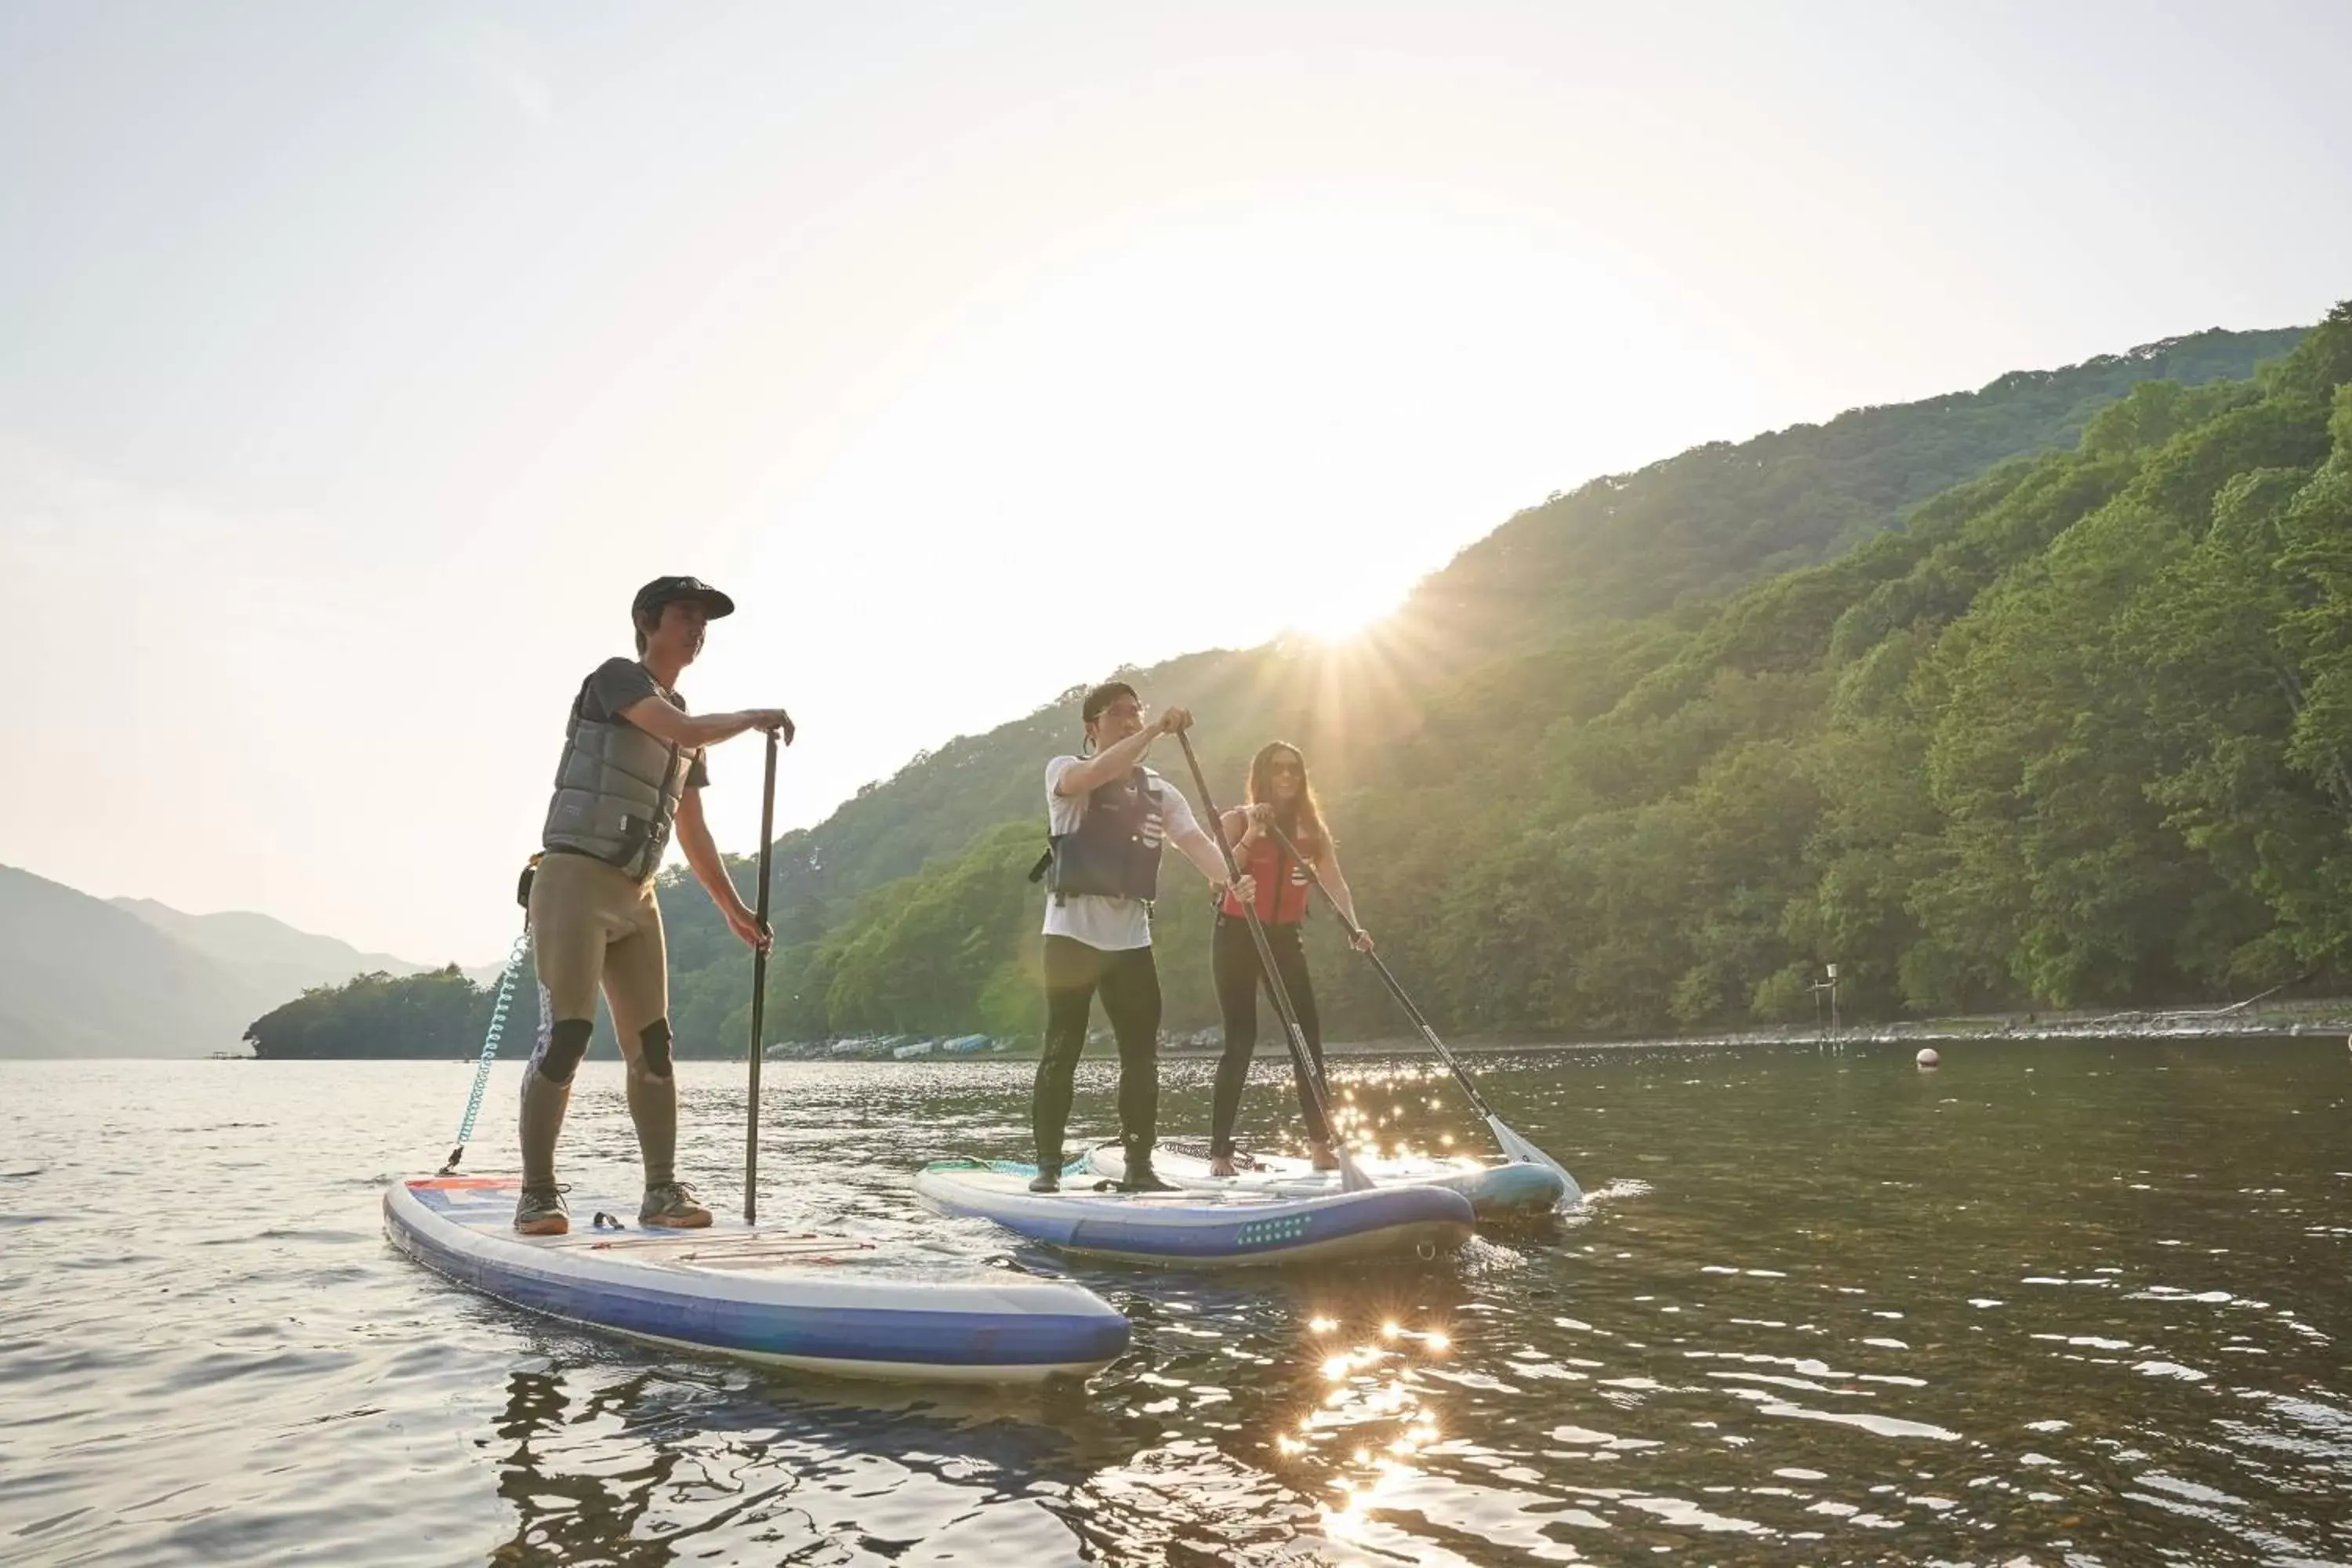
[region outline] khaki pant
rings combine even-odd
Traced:
[[[600,981],[624,1056],[634,1060],[640,1049],[642,1030],[667,1016],[665,933],[653,880],[640,882],[594,858],[561,852],[545,854],[534,874],[528,905],[537,974],[544,992],[542,1030],[556,1021],[593,1018]]]

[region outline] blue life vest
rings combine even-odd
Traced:
[[[1076,894],[1151,900],[1155,896],[1165,833],[1161,790],[1140,766],[1126,778],[1101,784],[1090,794],[1076,829],[1051,837],[1046,881],[1057,902]]]

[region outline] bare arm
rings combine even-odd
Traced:
[[[1213,888],[1226,889],[1231,874],[1217,840],[1201,826],[1186,805],[1180,817],[1170,823],[1169,841],[1188,858]],[[1244,869],[1237,880],[1230,880],[1231,890],[1245,903],[1255,900],[1255,881]],[[1220,817],[1220,826],[1223,830],[1228,818]],[[1181,806],[1181,796],[1175,798]]]
[[[766,946],[769,934],[759,928],[756,912],[745,904],[728,876],[706,822],[699,788],[684,790],[676,816],[677,838],[688,864],[734,932],[751,946]]]
[[[778,729],[788,744],[793,735],[791,719],[782,710],[755,710],[705,715],[689,715],[657,694],[643,698],[619,711],[618,717],[664,742],[688,748],[717,744],[753,729]]]
[[[723,862],[709,832],[702,806],[699,788],[683,791],[676,816],[677,838],[690,868],[722,912],[731,914],[746,908],[724,868]]]
[[[1223,887],[1229,881],[1229,874],[1225,861],[1215,842],[1209,835],[1195,825],[1190,831],[1172,835],[1171,840],[1213,886]]]
[[[1331,846],[1327,839],[1317,866],[1317,874],[1332,896],[1334,901],[1351,925],[1360,925],[1353,902],[1352,894],[1339,864],[1335,847]]]
[[[1159,724],[1147,728],[1064,771],[1056,784],[1056,793],[1066,798],[1081,798],[1103,784],[1124,776],[1139,765],[1152,742],[1162,732],[1166,719]]]
[[[1349,924],[1356,931],[1360,946],[1370,947],[1370,935],[1364,932],[1356,913],[1352,894],[1339,864],[1339,858],[1327,832],[1316,870],[1318,876]]]

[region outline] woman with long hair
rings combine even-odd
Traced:
[[[1278,740],[1261,748],[1251,761],[1244,806],[1224,812],[1221,826],[1255,894],[1251,900],[1267,939],[1277,975],[1298,1017],[1320,1089],[1323,1074],[1319,1022],[1301,938],[1316,877],[1355,923],[1354,902],[1299,749]],[[1233,1131],[1257,1040],[1257,994],[1265,977],[1241,899],[1230,890],[1220,905],[1213,937],[1213,961],[1223,1026],[1223,1049],[1214,1089],[1210,1173],[1218,1177],[1236,1174]],[[1336,1168],[1331,1134],[1299,1068],[1293,1063],[1316,1169]],[[1355,944],[1370,949],[1370,936],[1360,933]]]

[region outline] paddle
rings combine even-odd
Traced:
[[[1565,1167],[1507,1124],[1486,1101],[1468,1070],[1444,1042],[1375,950],[1365,946],[1357,948],[1372,963],[1393,998],[1449,1069],[1511,1161],[1537,1164],[1553,1171],[1566,1184],[1565,1197],[1571,1202],[1581,1201],[1581,1190]],[[1270,820],[1264,824],[1292,859],[1300,865],[1343,925],[1352,943],[1363,933],[1322,880],[1312,861],[1305,858],[1276,825]]]
[[[744,1189],[744,1215],[747,1224],[756,1224],[757,1169],[761,1095],[764,987],[768,952],[765,944],[755,948],[750,1027],[749,1091]],[[767,730],[760,839],[756,920],[761,933],[768,933],[773,803],[779,742],[776,729]]]
[[[1269,942],[1252,903],[1241,906],[1254,941],[1264,980],[1274,1001],[1302,1088],[1309,1097],[1329,1137],[1339,1163],[1341,1190],[1349,1192],[1368,1191],[1374,1185],[1363,1173],[1342,1141],[1291,1002],[1279,979]],[[1206,816],[1208,836],[1216,843],[1232,880],[1238,880],[1242,873],[1222,827],[1222,817],[1187,732],[1180,731],[1177,734]]]

